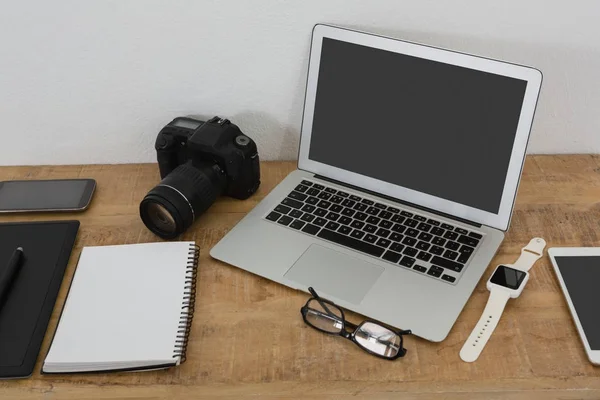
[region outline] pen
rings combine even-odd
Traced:
[[[7,297],[7,295],[14,282],[15,277],[20,268],[21,261],[23,254],[23,247],[18,247],[13,253],[11,257],[8,262],[7,266],[5,270],[0,276],[0,311]]]

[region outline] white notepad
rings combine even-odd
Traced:
[[[85,247],[82,252],[54,338],[42,368],[43,373],[57,373],[153,369],[174,366],[184,361],[195,297],[195,286],[198,252],[194,242],[170,242],[111,246]]]

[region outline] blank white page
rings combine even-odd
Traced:
[[[106,364],[155,360],[178,361],[173,357],[184,297],[189,253],[193,248],[194,242],[170,242],[111,246],[85,247],[82,251],[58,327],[45,363],[97,363]]]

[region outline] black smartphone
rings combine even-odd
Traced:
[[[0,182],[0,213],[37,212],[72,211],[84,211],[89,205],[96,186],[95,180],[91,179],[62,179],[60,180],[28,180],[8,181]]]

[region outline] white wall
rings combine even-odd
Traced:
[[[545,79],[529,149],[531,153],[600,152],[600,1],[505,0],[501,1],[363,0],[256,0],[152,1],[148,0],[28,1],[0,0],[0,164],[126,163],[155,161],[153,143],[158,130],[175,115],[227,116],[258,142],[262,159],[291,159],[296,158],[311,27],[320,21],[531,65],[543,70]]]

